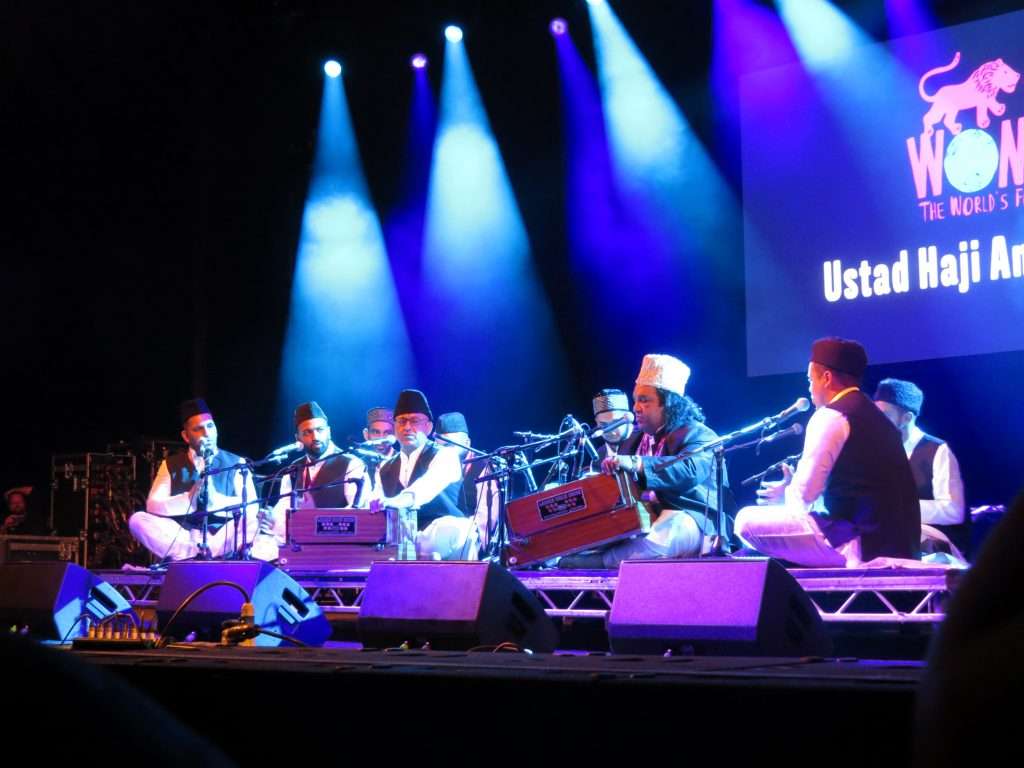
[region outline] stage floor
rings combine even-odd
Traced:
[[[105,668],[146,692],[239,761],[316,754],[332,757],[400,749],[404,754],[426,749],[463,756],[458,762],[487,756],[490,748],[509,761],[548,764],[553,757],[609,759],[608,749],[640,749],[651,757],[663,750],[690,755],[775,756],[799,760],[822,756],[837,736],[837,723],[855,723],[859,734],[873,734],[856,747],[857,760],[880,764],[908,764],[916,690],[924,670],[923,663],[811,658],[765,658],[497,653],[411,650],[387,652],[332,649],[206,647],[190,645],[154,651],[70,652],[76,657]],[[216,720],[211,719],[203,702],[218,702]]]

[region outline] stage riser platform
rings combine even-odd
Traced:
[[[834,570],[790,569],[791,573],[809,596],[825,622],[839,624],[932,625],[941,623],[950,594],[962,572],[943,569],[897,570]],[[556,619],[606,621],[618,582],[617,572],[611,571],[512,571],[540,600],[548,615]],[[291,571],[291,575],[313,598],[327,614],[358,614],[367,574],[366,570],[340,571]],[[98,571],[98,575],[117,587],[135,607],[144,608],[155,606],[163,578],[163,573],[134,573],[119,571]]]

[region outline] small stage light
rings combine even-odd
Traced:
[[[454,43],[460,42],[463,38],[463,32],[460,27],[453,25],[448,25],[445,30],[445,36],[448,41]]]
[[[422,53],[417,53],[412,56],[410,60],[411,66],[415,69],[422,69],[426,68],[428,61],[427,56]]]
[[[564,35],[567,31],[568,25],[565,19],[561,18],[556,18],[550,22],[549,29],[553,35]]]
[[[331,59],[324,63],[324,71],[327,76],[333,78],[339,77],[342,71],[342,66],[338,61]]]

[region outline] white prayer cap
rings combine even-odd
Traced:
[[[644,357],[640,372],[635,383],[639,385],[645,385],[673,392],[681,396],[685,394],[685,388],[691,373],[690,368],[679,359],[669,355],[657,354],[648,354]]]

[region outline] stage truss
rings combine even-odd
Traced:
[[[812,600],[824,621],[832,623],[930,624],[942,621],[946,603],[962,571],[937,568],[914,569],[850,569],[840,570],[790,569],[791,573]],[[606,620],[618,581],[617,573],[605,571],[548,571],[513,571],[519,580],[539,598],[549,616],[563,620]],[[366,569],[330,572],[291,572],[292,576],[328,614],[358,614],[367,575]],[[164,574],[106,571],[97,573],[117,588],[135,608],[155,608]]]

